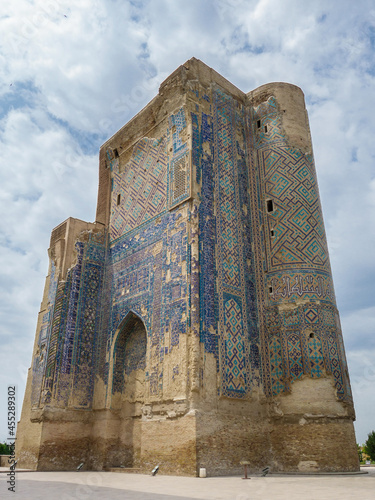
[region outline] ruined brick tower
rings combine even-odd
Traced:
[[[101,147],[100,154],[99,189],[96,222],[90,223],[71,218],[53,229],[49,251],[50,265],[38,323],[33,356],[17,438],[17,455],[21,466],[47,470],[71,469],[83,461],[87,468],[98,469],[124,466],[149,471],[157,463],[163,473],[195,475],[199,467],[205,467],[210,475],[240,472],[240,460],[248,460],[255,472],[267,464],[277,471],[353,471],[359,468],[353,424],[354,413],[340,325],[334,294],[303,93],[298,87],[284,83],[271,83],[246,94],[194,57],[176,70],[161,84],[158,96]]]

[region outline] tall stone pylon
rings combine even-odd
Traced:
[[[255,473],[267,465],[274,471],[358,471],[359,467],[353,424],[354,410],[339,318],[335,299],[303,91],[288,83],[269,83],[246,94],[195,57],[178,68],[160,86],[158,96],[103,145],[100,151],[97,216],[93,224],[71,218],[53,229],[49,251],[50,265],[38,323],[33,354],[17,438],[17,457],[21,466],[42,470],[66,470],[84,462],[87,468],[98,470],[122,467],[148,471],[159,463],[160,473],[194,475],[203,467],[209,475],[239,473],[244,460]]]

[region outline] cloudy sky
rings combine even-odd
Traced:
[[[161,81],[193,55],[208,64],[245,92],[271,81],[286,81],[300,86],[304,92],[309,115],[317,170],[337,298],[342,324],[357,416],[356,429],[358,443],[363,443],[371,430],[375,429],[375,320],[374,288],[375,276],[375,6],[373,0],[135,0],[18,0],[2,4],[0,15],[0,298],[0,441],[6,438],[6,386],[17,383],[19,411],[22,403],[27,371],[30,364],[37,317],[48,267],[47,251],[51,229],[70,216],[92,222],[95,217],[98,173],[98,152],[100,145],[123,125],[155,95]]]

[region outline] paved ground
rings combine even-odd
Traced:
[[[370,473],[363,475],[340,475],[304,477],[270,475],[264,478],[252,476],[250,480],[243,480],[239,477],[201,478],[190,478],[158,475],[154,477],[146,475],[113,473],[109,472],[21,472],[16,474],[16,493],[8,491],[7,476],[4,472],[0,473],[0,499],[50,500],[118,500],[185,500],[189,499],[220,500],[347,500],[375,500],[375,468],[361,468]]]

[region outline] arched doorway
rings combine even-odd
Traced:
[[[111,409],[116,410],[119,420],[119,430],[117,450],[113,455],[113,466],[121,466],[130,467],[134,466],[136,453],[140,445],[137,441],[138,431],[137,424],[144,404],[147,342],[147,335],[145,326],[141,319],[131,311],[122,322],[118,330],[113,349],[113,366],[111,403]]]
[[[144,394],[144,376],[139,377],[141,371],[145,372],[146,362],[147,336],[145,326],[139,317],[130,312],[120,326],[114,348],[112,392],[112,397],[121,394],[121,401],[134,402],[138,400],[143,400]],[[118,407],[118,404],[112,405]]]

